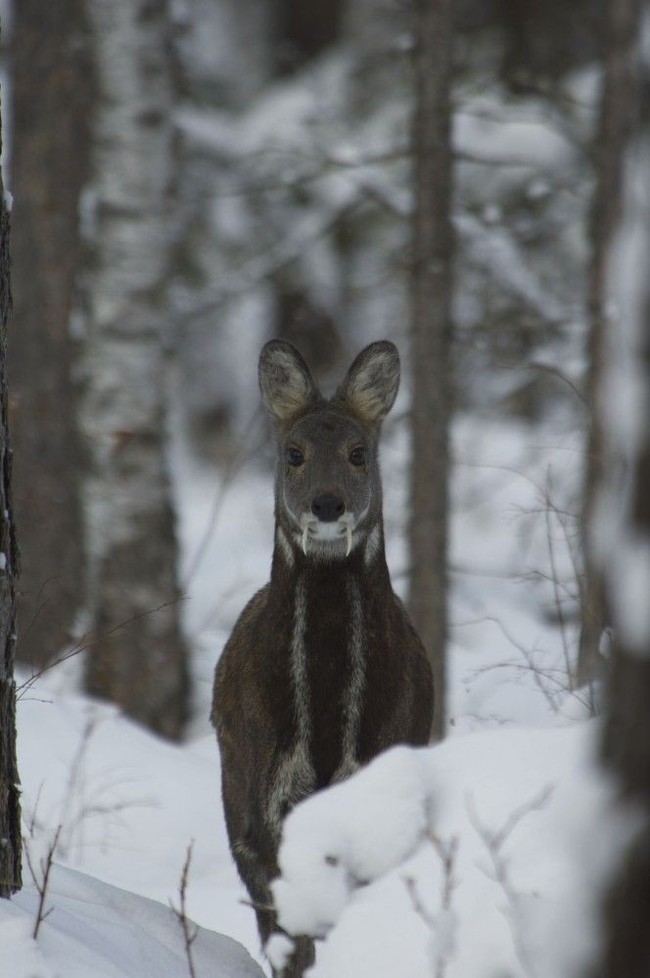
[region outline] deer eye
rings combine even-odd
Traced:
[[[352,465],[357,466],[361,466],[365,464],[366,460],[366,454],[365,449],[361,446],[355,448],[350,452],[349,456],[349,460]]]
[[[287,451],[287,459],[289,464],[294,467],[300,467],[305,461],[303,452],[294,446],[290,446]]]

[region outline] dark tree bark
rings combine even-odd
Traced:
[[[607,897],[605,907],[606,940],[602,966],[598,973],[603,978],[646,978],[650,973],[650,930],[648,926],[648,909],[650,905],[650,622],[646,627],[644,636],[639,636],[629,621],[624,620],[614,592],[611,598],[615,638],[612,669],[608,689],[607,718],[604,741],[604,759],[618,781],[624,803],[632,803],[637,813],[643,813],[645,824],[630,846]],[[644,568],[636,567],[650,580],[650,417],[646,413],[632,466],[631,507],[623,535],[644,547]],[[644,333],[639,351],[639,360],[644,376],[646,403],[650,393],[650,291],[646,288],[650,277],[650,262],[648,262],[642,311]],[[646,201],[650,200],[650,156],[647,152],[637,176],[645,187]],[[620,587],[615,563],[614,572],[608,582],[610,593]],[[646,257],[650,256],[650,236],[646,228]],[[650,222],[650,208],[646,205],[645,219]],[[624,550],[620,560],[627,559]],[[645,128],[650,140],[650,127]]]
[[[450,131],[452,0],[417,0],[415,7],[415,110],[413,126],[414,188],[411,346],[412,380],[411,432],[412,436],[411,511],[409,535],[411,563],[409,607],[412,617],[430,656],[435,686],[435,703],[432,736],[438,739],[444,735],[446,668],[449,430],[451,393],[450,352],[453,237],[450,217],[452,186]]]
[[[650,889],[650,595],[637,595],[639,583],[650,581],[650,141],[650,66],[644,64],[645,78],[641,78],[641,5],[635,0],[609,0],[609,42],[619,54],[610,53],[604,98],[614,99],[607,86],[626,76],[625,98],[617,106],[623,120],[611,124],[624,130],[625,152],[617,168],[617,178],[622,184],[619,213],[612,215],[605,201],[601,207],[618,226],[609,232],[611,250],[606,275],[607,295],[617,303],[618,321],[606,323],[605,371],[615,378],[618,386],[607,385],[596,400],[606,435],[607,461],[599,487],[598,510],[608,515],[602,525],[595,527],[601,542],[604,589],[612,619],[614,644],[607,694],[603,759],[617,783],[624,812],[634,809],[642,824],[626,851],[605,899],[603,953],[593,973],[600,978],[646,978],[650,973],[650,931],[648,924]],[[606,402],[603,394],[624,385],[635,394],[627,404]],[[612,518],[624,504],[625,510],[614,540],[602,541]],[[626,481],[624,493],[617,475]]]
[[[81,604],[83,563],[79,485],[81,466],[75,423],[76,397],[73,373],[74,348],[70,328],[75,273],[80,260],[79,215],[80,194],[88,176],[88,119],[92,89],[83,0],[65,0],[45,4],[38,0],[22,0],[14,6],[13,53],[13,95],[14,99],[12,189],[14,197],[13,280],[15,303],[9,349],[12,382],[11,417],[13,439],[17,452],[15,479],[16,518],[20,531],[23,571],[18,602],[22,638],[17,650],[20,660],[40,667],[69,642],[74,620]]]
[[[532,3],[528,0],[500,0],[497,9],[497,21],[505,30],[506,45],[503,66],[503,78],[516,91],[541,91],[552,81],[579,66],[593,62],[601,53],[601,38],[599,28],[605,3],[601,0],[547,0],[543,3]],[[489,19],[489,5],[483,1],[477,6],[481,13]]]
[[[597,175],[590,225],[591,254],[588,278],[588,297],[589,327],[587,339],[587,357],[586,398],[588,421],[582,511],[584,570],[581,592],[582,619],[576,678],[579,686],[589,682],[602,673],[599,645],[603,629],[607,625],[606,598],[603,575],[590,543],[589,530],[593,522],[598,493],[604,482],[608,456],[603,416],[598,404],[607,358],[605,349],[610,303],[608,295],[608,275],[613,243],[621,215],[623,162],[637,111],[638,101],[636,96],[638,59],[635,54],[639,13],[639,0],[610,0],[605,18],[606,53],[600,120],[597,135]]]
[[[278,73],[282,74],[296,70],[336,41],[340,33],[343,5],[342,0],[310,0],[309,4],[301,0],[274,0],[273,7],[275,32],[274,43],[274,55]]]
[[[19,568],[11,495],[12,457],[8,431],[6,356],[6,325],[11,304],[9,254],[9,216],[6,208],[2,178],[0,173],[0,553],[0,836],[0,897],[7,897],[21,887],[21,841],[19,783],[16,755],[16,691],[13,673],[15,641],[15,584]],[[0,147],[1,143],[1,123],[0,119]]]

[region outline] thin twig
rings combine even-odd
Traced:
[[[190,978],[196,978],[196,973],[192,951],[192,946],[198,934],[198,927],[189,920],[186,911],[186,897],[193,846],[193,840],[188,846],[185,860],[179,884],[179,908],[170,900],[170,906],[181,926],[188,965]]]
[[[454,836],[447,844],[433,832],[429,832],[427,836],[441,861],[443,869],[440,908],[438,914],[432,914],[425,906],[418,891],[416,880],[412,877],[404,877],[404,882],[412,902],[414,909],[430,930],[435,932],[439,926],[439,914],[450,911],[453,891],[455,885],[454,870],[459,842],[458,837]],[[437,948],[434,978],[444,978],[449,959],[450,948],[444,946]]]
[[[37,824],[37,815],[45,780],[41,780],[38,789],[33,809],[27,825],[30,840],[34,838]]]
[[[512,635],[501,620],[494,616],[484,616],[481,621],[494,623],[513,647],[517,649],[525,660],[528,668],[532,673],[533,679],[539,690],[549,705],[553,713],[557,712],[558,706],[551,692],[547,689],[542,681],[543,671],[533,659],[530,651]],[[491,666],[482,667],[483,672],[494,668],[504,668],[510,665],[515,666],[515,663],[502,663]],[[566,692],[566,685],[558,680],[554,680],[559,687]],[[464,624],[471,624],[470,621]]]
[[[273,903],[264,903],[257,901],[253,901],[242,897],[238,902],[240,905],[249,907],[257,911],[267,912],[276,914],[277,912],[276,908]]]
[[[80,654],[90,650],[99,641],[99,637],[94,639],[85,641],[85,635],[80,643],[56,659],[52,660],[17,687],[16,691],[18,700],[22,699],[25,694],[34,685],[37,680],[47,672],[57,666]],[[100,636],[103,639],[109,638],[120,630],[127,627],[135,622],[152,615],[156,614],[165,608],[173,606],[181,601],[185,600],[185,596],[181,595],[152,609],[136,613],[130,618],[114,626]]]
[[[529,801],[512,811],[499,828],[495,830],[491,829],[481,821],[476,811],[473,798],[469,796],[467,800],[468,815],[471,823],[484,844],[490,856],[494,872],[494,878],[504,892],[510,908],[509,920],[515,952],[525,974],[532,977],[534,973],[521,929],[519,917],[520,911],[520,896],[514,888],[510,879],[507,861],[503,854],[503,849],[511,834],[524,818],[546,806],[553,792],[553,787],[548,785]]]
[[[573,672],[571,668],[566,623],[559,593],[559,579],[554,548],[551,521],[551,494],[552,485],[550,466],[547,471],[546,496],[547,506],[545,512],[546,534],[556,614],[560,630],[560,634],[566,670],[569,691],[573,691]]]
[[[340,205],[327,214],[314,226],[305,231],[304,224],[292,238],[275,245],[264,252],[250,258],[230,277],[228,289],[213,290],[196,303],[180,311],[184,318],[190,320],[214,312],[228,302],[248,294],[253,286],[270,279],[284,268],[300,258],[306,250],[336,230],[343,221],[347,219],[365,203],[365,198],[361,197]]]
[[[39,902],[32,937],[36,940],[42,923],[49,915],[53,908],[45,910],[45,904],[52,865],[62,827],[60,823],[45,856],[40,865],[41,874],[40,879],[33,866],[28,841],[25,846],[25,853],[28,866],[33,882],[39,894]]]
[[[71,813],[75,807],[75,795],[79,791],[82,802],[85,786],[82,774],[82,768],[89,746],[97,725],[97,717],[91,715],[87,719],[76,750],[71,760],[65,794],[63,799],[62,808],[63,813]],[[69,851],[75,834],[75,829],[79,829],[80,846],[84,844],[82,831],[85,809],[82,803],[78,810],[79,814],[77,818],[69,819],[69,831],[61,846],[62,854],[65,857]]]

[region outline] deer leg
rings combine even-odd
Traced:
[[[302,978],[306,970],[314,963],[315,957],[315,948],[313,939],[305,937],[293,938],[294,944],[294,950],[285,968],[279,972],[273,971],[274,978]]]
[[[275,933],[285,933],[278,925],[276,912],[272,905],[272,900],[269,884],[270,880],[279,874],[273,858],[274,870],[270,868],[269,861],[260,857],[249,841],[240,840],[233,843],[233,854],[241,877],[249,893],[256,915],[261,944],[264,949],[269,938]],[[280,971],[273,970],[274,978],[301,978],[308,967],[314,963],[315,957],[314,941],[307,937],[292,938],[294,945],[294,950],[285,968]]]
[[[277,929],[275,912],[272,905],[272,900],[269,884],[272,875],[267,861],[262,858],[248,840],[233,840],[232,851],[240,876],[245,885],[250,897],[256,916],[261,945],[264,946],[270,935]]]

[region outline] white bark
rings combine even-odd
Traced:
[[[178,631],[175,574],[175,547],[164,451],[165,375],[163,340],[166,326],[164,301],[170,251],[171,226],[168,194],[173,170],[172,139],[172,98],[167,11],[165,0],[89,0],[88,9],[94,40],[98,90],[93,140],[93,183],[87,194],[84,218],[91,254],[84,280],[84,391],[80,420],[90,467],[84,493],[90,572],[88,604],[96,639],[89,656],[87,678],[90,690],[116,699],[132,714],[170,736],[179,734],[185,710],[186,677]]]

